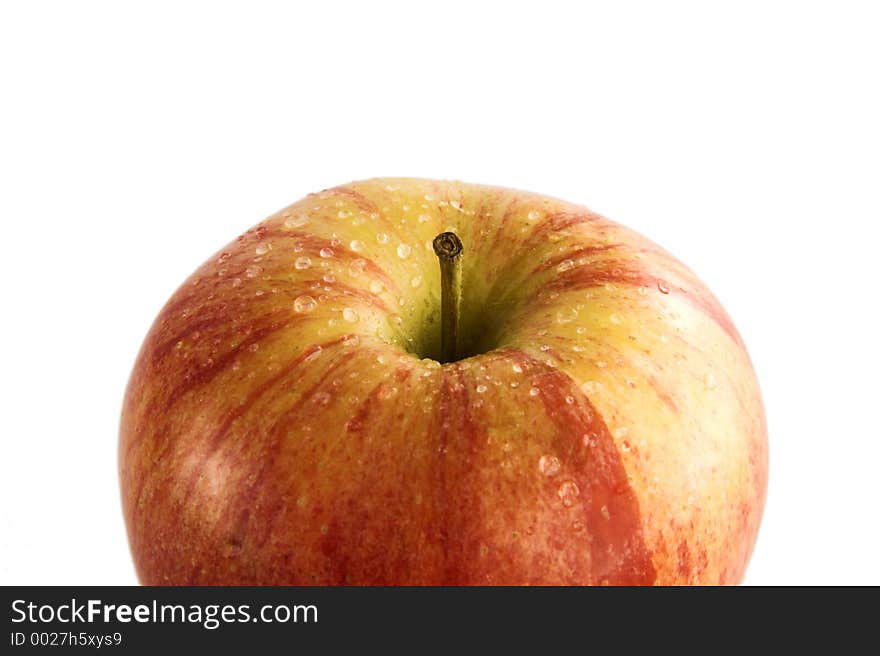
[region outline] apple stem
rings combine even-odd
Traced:
[[[433,241],[433,248],[440,262],[441,278],[441,356],[444,362],[455,362],[456,356],[461,298],[461,254],[464,248],[460,239],[454,232],[445,232],[436,236]]]

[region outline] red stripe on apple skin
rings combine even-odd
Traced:
[[[651,555],[644,541],[638,500],[629,483],[620,454],[601,415],[573,380],[564,372],[550,367],[521,351],[511,352],[521,367],[532,370],[532,385],[538,389],[548,417],[553,421],[559,433],[579,442],[589,436],[590,446],[566,450],[572,478],[579,492],[572,501],[580,520],[592,537],[589,543],[591,555],[590,583],[617,585],[652,585],[657,577]],[[558,492],[560,482],[549,479],[546,484],[551,492]]]
[[[532,272],[537,273],[555,267],[567,260],[571,260],[576,261],[580,258],[593,256],[620,248],[620,244],[599,244],[579,248],[562,254],[557,255],[546,260],[534,268]]]
[[[635,249],[613,242],[581,247],[553,257],[534,268],[535,273],[552,268],[569,259],[573,260],[610,252],[616,256],[591,261],[560,273],[540,289],[564,291],[590,288],[608,283],[620,285],[649,287],[682,297],[713,320],[739,345],[743,345],[742,339],[729,316],[715,297],[689,270],[685,269],[673,257],[641,235],[626,230],[630,238],[641,245]],[[583,212],[559,212],[548,214],[546,219],[536,226],[523,246],[539,247],[549,234],[564,230],[575,225],[591,223],[622,229],[599,215],[584,210]],[[647,270],[631,257],[637,253],[648,255],[657,263],[668,262],[681,272],[663,278]],[[601,231],[597,230],[593,238],[601,238]]]
[[[345,428],[348,433],[358,433],[362,431],[366,420],[380,395],[391,386],[392,380],[384,380],[373,388],[364,401],[361,402],[352,419],[346,422]],[[408,368],[402,367],[398,367],[393,375],[393,382],[402,383],[406,381],[410,376],[411,372]]]
[[[330,188],[325,191],[345,196],[351,200],[360,210],[369,213],[376,213],[382,215],[377,205],[362,193],[348,186],[343,185]]]
[[[334,244],[332,240],[326,239],[307,232],[293,231],[275,228],[270,230],[265,239],[279,239],[277,251],[282,253],[289,250],[290,254],[289,262],[292,266],[296,256],[309,255],[319,259],[321,250],[330,249],[333,253],[333,258],[348,263],[358,260],[364,260],[364,274],[376,278],[382,282],[386,289],[394,293],[399,293],[399,287],[374,260],[360,253],[355,252],[340,244]],[[294,240],[297,247],[302,249],[298,251],[294,251]]]
[[[651,555],[643,539],[639,506],[607,426],[575,383],[565,374],[517,350],[500,350],[483,359],[488,375],[506,385],[524,377],[542,392],[536,400],[529,395],[527,385],[520,385],[517,392],[472,396],[469,390],[483,380],[462,369],[461,363],[444,367],[434,425],[438,456],[431,480],[435,518],[442,547],[443,583],[450,585],[497,584],[652,584],[656,577]],[[520,407],[524,397],[541,408],[530,412],[530,424],[514,427],[499,439],[511,441],[510,447],[493,442],[486,428],[495,425],[511,406]],[[546,476],[538,469],[540,453],[558,457],[562,467],[559,476]],[[559,493],[565,484],[575,484],[581,492],[569,507]],[[482,505],[483,496],[490,500],[501,495],[507,503]],[[510,377],[512,365],[517,363],[524,373]],[[583,445],[583,434],[591,434],[594,446]],[[584,531],[576,533],[571,524],[582,523]],[[474,398],[485,404],[475,407]],[[528,527],[536,522],[536,532]]]
[[[607,359],[616,363],[620,369],[636,372],[641,372],[647,385],[653,390],[659,400],[672,412],[677,413],[678,407],[674,399],[654,375],[642,371],[638,365],[619,351],[607,344],[602,344],[602,352],[608,355]],[[586,353],[573,355],[571,351],[561,351],[552,347],[542,353],[545,360],[549,359],[563,366],[574,360],[586,359],[585,357],[593,357]],[[589,339],[584,341],[593,341]]]
[[[340,357],[335,360],[317,382],[308,390],[299,396],[296,403],[287,410],[270,429],[262,455],[253,461],[260,463],[259,470],[249,478],[250,482],[232,503],[228,504],[229,509],[245,508],[233,524],[232,537],[242,543],[249,533],[258,536],[254,545],[258,548],[264,545],[271,534],[281,507],[276,507],[269,512],[262,513],[258,525],[249,530],[250,506],[256,501],[267,477],[277,460],[279,451],[292,426],[303,420],[303,406],[325,389],[327,381],[343,367],[352,364],[349,359]],[[386,380],[376,386],[360,405],[355,417],[361,417],[361,425],[375,404],[384,386],[392,384],[392,380]],[[407,379],[410,373],[408,369],[399,366],[393,377],[393,382],[401,383]],[[344,583],[344,572],[339,583]],[[226,523],[221,520],[218,524],[222,526]]]
[[[211,367],[200,366],[195,362],[184,370],[183,375],[177,374],[168,381],[183,380],[179,384],[169,387],[167,392],[153,394],[141,415],[148,417],[164,417],[164,422],[155,433],[161,436],[170,436],[170,411],[176,402],[186,394],[208,384],[234,362],[247,348],[274,333],[302,320],[304,318],[294,315],[286,320],[280,320],[276,317],[266,325],[254,328],[252,324],[248,326],[248,338],[221,355],[217,355]],[[160,343],[151,349],[149,345],[159,339],[157,335],[148,337],[148,341],[132,375],[126,402],[127,406],[133,407],[133,393],[137,390],[143,394],[141,381],[150,377],[148,370],[156,372],[169,370],[165,360],[171,352]],[[122,452],[127,459],[142,443],[150,423],[142,421],[136,425]],[[180,340],[176,340],[163,342],[173,344]],[[215,325],[221,325],[218,319]]]
[[[275,309],[268,315],[257,315],[245,321],[235,322],[234,317],[251,313],[258,302],[245,290],[240,298],[234,298],[229,301],[200,305],[189,322],[180,322],[181,328],[175,332],[162,331],[157,337],[162,337],[151,352],[153,362],[157,362],[168,355],[179,342],[187,340],[195,334],[206,333],[214,329],[223,335],[210,334],[211,337],[222,337],[223,343],[245,336],[248,345],[254,343],[253,334],[261,333],[265,336],[291,325],[298,316],[292,314],[292,304],[296,297],[303,293],[321,294],[334,298],[338,296],[357,299],[364,304],[386,314],[390,311],[382,298],[370,292],[335,280],[329,291],[313,291],[326,285],[321,279],[298,280],[295,284],[282,280],[275,298],[268,297],[266,301]],[[174,314],[163,312],[159,319],[169,325]],[[284,301],[278,300],[283,295]]]
[[[236,405],[227,411],[224,418],[207,442],[205,452],[191,474],[185,487],[184,499],[189,499],[195,482],[208,460],[218,449],[224,437],[234,422],[248,411],[253,404],[264,395],[276,388],[279,382],[296,370],[308,356],[320,349],[329,349],[345,340],[344,336],[319,345],[313,346],[301,354],[278,372],[265,380],[248,395],[243,403]],[[129,511],[130,523],[137,524],[138,501],[142,494],[149,471],[143,467],[139,469],[136,481],[131,488],[135,493],[131,496]],[[155,459],[161,462],[173,444],[172,436],[167,431],[168,423],[163,431],[156,431],[157,437],[164,437],[164,447]],[[140,429],[131,439],[125,450],[125,459],[131,460],[137,442],[145,438],[145,429]]]
[[[324,283],[315,279],[314,281],[307,281],[301,284],[308,286],[313,285],[318,291],[314,292],[316,296],[321,295],[333,300],[339,297],[353,298],[357,299],[365,305],[376,309],[386,314],[390,314],[390,309],[380,297],[368,291],[356,288],[337,281],[332,284],[330,293],[319,289]]]
[[[236,359],[250,347],[272,335],[307,319],[307,316],[291,314],[290,310],[257,319],[243,328],[248,337],[235,346],[211,358],[211,366],[205,366],[194,363],[183,372],[180,383],[171,387],[167,394],[154,396],[151,400],[144,414],[166,416],[177,401],[187,394],[207,385],[234,363]],[[164,360],[173,349],[167,346],[175,344],[193,331],[180,331],[180,333],[158,345],[150,353],[151,367],[155,370],[162,369]],[[129,452],[139,444],[144,430],[140,426],[127,446]],[[216,317],[207,323],[202,323],[203,329],[224,327],[221,317]],[[237,330],[229,330],[233,335],[223,335],[227,339],[234,336]],[[162,432],[167,432],[167,424]]]
[[[209,366],[194,366],[181,377],[182,382],[172,388],[168,395],[164,399],[164,408],[161,412],[166,413],[183,395],[209,383],[231,365],[242,352],[273,334],[303,321],[306,317],[287,314],[287,319],[277,320],[252,331],[247,338],[234,347],[212,359],[213,363]],[[155,360],[161,359],[163,355],[158,348],[154,356]]]
[[[550,211],[541,222],[537,224],[528,236],[524,244],[524,249],[530,249],[545,245],[547,236],[552,233],[558,232],[577,225],[604,222],[611,225],[606,219],[587,210],[581,211]]]
[[[232,425],[238,418],[247,413],[257,400],[269,392],[277,391],[279,382],[291,374],[309,357],[317,352],[332,348],[344,341],[345,337],[342,337],[314,346],[306,350],[277,373],[268,378],[247,396],[244,402],[239,404],[227,413],[227,416],[207,441],[207,448],[199,465],[195,467],[187,485],[184,500],[188,499],[191,493],[196,479],[207,461],[217,450]],[[315,392],[343,361],[338,357],[325,369],[320,378],[301,398],[305,399]]]
[[[467,499],[461,499],[460,489],[471,491],[478,488],[474,465],[480,430],[472,417],[469,394],[466,386],[461,379],[461,373],[458,364],[442,368],[441,395],[434,421],[439,423],[439,447],[440,458],[437,468],[438,489],[434,496],[443,556],[443,585],[461,585],[475,582],[472,565],[474,553],[474,519],[473,510]],[[450,446],[454,449],[454,455],[458,456],[464,452],[464,457],[448,458]],[[451,486],[449,473],[453,474]],[[455,471],[450,472],[451,464]]]
[[[206,444],[198,462],[193,465],[185,482],[170,480],[166,474],[158,486],[154,480],[151,507],[165,508],[164,515],[157,517],[140,517],[137,500],[142,492],[146,475],[162,476],[155,471],[142,470],[140,480],[131,489],[138,490],[128,506],[127,521],[132,545],[150,544],[155,533],[164,531],[169,524],[186,533],[193,524],[198,525],[198,521],[184,521],[186,506],[190,504],[195,485],[213,455],[217,454],[222,446],[228,448],[222,457],[227,465],[235,465],[246,445],[240,440],[237,445],[223,445],[223,441],[236,419],[246,414],[259,399],[270,392],[288,393],[282,379],[292,375],[305,358],[319,349],[329,350],[343,340],[337,339],[314,346],[254,390],[243,404],[230,411],[213,435],[204,437]],[[203,567],[211,568],[211,562],[217,562],[221,548],[232,546],[241,553],[245,542],[242,531],[228,531],[215,543],[219,552],[204,555],[199,566],[190,570],[188,576],[182,573],[183,564],[177,561],[178,556],[174,550],[145,548],[144,553],[149,555],[139,563],[138,571],[143,583],[186,585],[200,583],[216,584],[221,581],[203,578],[199,573]],[[292,413],[314,395],[337,369],[348,362],[345,357],[336,357],[311,387],[300,396]],[[244,507],[226,500],[223,509],[228,512]],[[249,506],[238,522],[246,524],[251,510]],[[223,518],[214,525],[219,528],[229,525]],[[228,573],[219,574],[222,581],[233,580]],[[159,573],[174,573],[171,578],[162,579]],[[271,466],[271,462],[256,460],[266,466]],[[174,493],[181,488],[185,491],[180,495]],[[238,438],[248,438],[246,434]],[[197,512],[203,507],[195,507]]]
[[[674,413],[678,413],[679,411],[678,407],[673,398],[653,375],[649,375],[646,379],[648,383],[655,392],[660,400],[666,405],[668,409]]]
[[[504,208],[501,218],[497,222],[494,237],[490,241],[487,235],[488,246],[485,250],[484,258],[488,261],[493,261],[495,257],[499,257],[506,249],[509,254],[510,242],[510,237],[507,235],[508,225],[514,215],[520,211],[520,205],[518,200],[514,199],[505,199],[502,195],[498,195],[495,201],[495,211],[497,212],[500,206]],[[481,239],[474,244],[474,252],[483,252],[476,249],[482,249],[483,240]],[[480,235],[481,231],[477,230],[475,234]]]
[[[743,342],[731,319],[719,302],[710,291],[697,281],[683,279],[672,273],[664,278],[643,269],[633,266],[633,261],[615,258],[611,259],[594,260],[560,273],[537,290],[563,292],[586,289],[603,285],[608,283],[636,287],[645,287],[660,293],[682,299],[706,315],[721,327],[736,344],[742,346]],[[689,286],[696,291],[689,291]],[[571,258],[563,256],[562,260]]]

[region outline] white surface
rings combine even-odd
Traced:
[[[746,580],[749,584],[880,583],[878,377],[880,118],[878,21],[870,3],[664,3],[606,3],[598,10],[576,4],[445,2],[433,3],[239,3],[236,10],[220,3],[3,3],[0,13],[0,216],[2,223],[2,456],[0,460],[0,584],[126,584],[135,582],[120,511],[116,471],[117,426],[123,390],[142,338],[163,303],[182,280],[212,252],[273,211],[311,191],[360,178],[387,175],[453,178],[534,190],[584,204],[653,238],[689,264],[720,297],[746,340],[764,389],[771,439],[770,492],[759,540]]]

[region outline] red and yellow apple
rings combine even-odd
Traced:
[[[741,337],[719,302],[688,268],[643,237],[580,206],[529,193],[453,182],[377,178],[310,195],[248,231],[199,268],[169,300],[147,335],[127,387],[121,423],[119,461],[124,514],[138,576],[146,584],[726,584],[740,581],[756,537],[768,480],[766,424],[758,385]],[[431,240],[444,230],[456,233],[463,244],[457,361],[441,362],[440,267]]]

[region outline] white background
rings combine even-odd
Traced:
[[[139,345],[156,313],[178,284],[211,253],[265,216],[312,191],[360,178],[388,175],[451,178],[528,189],[582,203],[649,236],[688,263],[721,298],[745,338],[762,384],[770,427],[771,465],[768,503],[746,584],[880,584],[878,314],[880,187],[880,24],[869,3],[653,3],[455,2],[429,3],[188,3],[4,2],[0,11],[0,207],[2,446],[0,461],[0,584],[127,584],[135,582],[120,510],[116,466],[117,427],[123,391]]]

